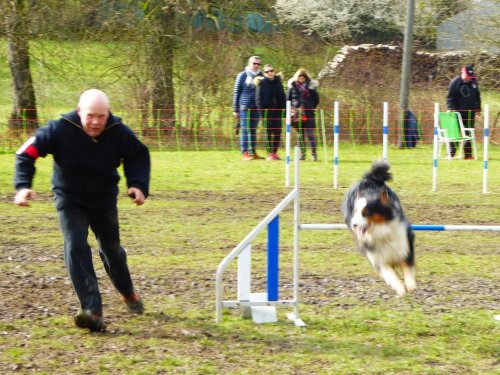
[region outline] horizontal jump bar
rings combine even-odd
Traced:
[[[500,232],[500,226],[476,225],[422,225],[410,225],[411,229],[418,231],[495,231]],[[346,224],[300,224],[299,227],[300,230],[346,230],[348,229]]]
[[[223,307],[237,307],[260,306],[297,306],[297,300],[289,300],[267,301],[244,301],[230,300],[226,300],[221,302]]]

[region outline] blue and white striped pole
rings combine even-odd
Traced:
[[[339,102],[335,100],[334,105],[334,122],[333,126],[334,134],[334,155],[333,166],[334,170],[333,183],[333,188],[336,190],[338,187],[338,165],[339,161],[338,157],[339,131]]]
[[[290,187],[290,153],[291,131],[291,101],[286,101],[286,125],[285,148],[285,186],[286,188]]]
[[[437,182],[438,152],[438,128],[439,122],[438,124],[439,118],[439,103],[435,103],[434,110],[434,121],[433,150],[433,168],[432,187],[432,191],[435,192],[437,191]]]
[[[437,225],[418,224],[414,225],[410,225],[411,229],[415,231],[489,231],[500,232],[500,225]],[[300,224],[299,227],[300,230],[317,230],[321,231],[326,230],[347,230],[348,228],[346,224]]]
[[[484,151],[483,173],[483,192],[484,194],[488,192],[488,163],[489,141],[489,105],[486,103],[484,113],[484,138],[483,147]]]
[[[411,229],[417,231],[491,231],[500,232],[500,226],[492,225],[410,225]]]
[[[384,102],[383,105],[383,160],[385,161],[387,160],[388,152],[388,102]]]

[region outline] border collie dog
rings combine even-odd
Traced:
[[[403,297],[406,293],[416,289],[416,277],[414,247],[414,236],[409,223],[404,215],[399,198],[386,184],[392,177],[389,164],[382,161],[372,163],[372,169],[365,174],[362,179],[347,192],[344,199],[342,210],[345,218],[345,222],[354,235],[360,252],[367,257],[372,266],[379,274],[386,283],[394,289],[399,297]],[[395,272],[394,266],[400,266],[404,276],[404,284]]]

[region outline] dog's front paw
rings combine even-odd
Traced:
[[[395,290],[398,298],[403,298],[406,294],[407,291],[403,285],[402,284],[400,288],[399,285]]]
[[[411,293],[412,292],[417,289],[417,285],[416,280],[412,279],[405,279],[405,284],[407,291]]]

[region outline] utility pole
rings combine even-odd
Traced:
[[[402,66],[400,93],[400,117],[397,141],[400,148],[403,146],[402,137],[404,129],[404,112],[409,109],[409,93],[411,64],[412,48],[413,24],[414,16],[415,0],[408,0],[407,5],[407,15],[404,39]]]

